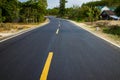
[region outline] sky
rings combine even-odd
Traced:
[[[92,1],[96,1],[94,0],[67,0],[68,2],[67,4],[66,2],[66,7],[73,7],[71,6],[76,5],[80,6],[84,3]],[[52,8],[60,6],[59,5],[59,0],[47,0],[48,4],[48,8]],[[23,2],[28,0],[18,0],[22,2]]]

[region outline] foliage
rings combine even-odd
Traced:
[[[85,4],[81,5],[84,6],[94,7],[97,6],[104,6],[108,5],[108,2],[106,1],[95,1],[93,2],[89,2]]]
[[[79,21],[92,21],[90,22],[95,21],[99,19],[100,12],[97,8],[93,7],[83,6],[81,7],[77,6],[73,6],[73,8],[68,8],[67,10],[68,18],[71,19]]]
[[[47,12],[48,15],[58,15],[59,11],[59,9],[60,8],[56,7],[52,9],[48,9]]]
[[[71,8],[67,8],[66,11],[66,15],[69,19],[78,20],[79,18],[79,16],[80,10],[78,6],[74,6]]]
[[[17,6],[18,2],[17,0],[8,0],[10,1],[6,0],[0,0],[0,10],[1,8],[0,13],[0,17],[1,15],[0,19],[1,17],[0,21],[3,22],[1,21],[6,22],[13,22],[16,18],[17,20],[18,14],[18,10]]]
[[[102,31],[109,34],[118,35],[120,38],[120,26],[115,25],[113,26],[108,27],[110,28],[106,28]]]
[[[120,4],[120,0],[102,0],[98,1],[90,2],[84,4],[80,7],[78,6],[74,6],[71,8],[67,8],[66,11],[66,15],[64,15],[71,19],[73,19],[79,21],[88,21],[92,22],[98,20],[99,20],[100,16],[100,10],[96,7],[99,6],[107,6],[114,7]],[[116,13],[119,14],[120,8],[119,10],[119,6],[116,10]]]
[[[22,3],[17,0],[0,0],[0,22],[16,22],[20,20],[22,21],[20,22],[39,22],[44,20],[44,16],[46,13],[47,4],[47,0],[29,0],[26,2],[24,2]]]
[[[40,22],[44,20],[44,14],[46,14],[46,9],[47,5],[45,1],[46,0],[40,0],[36,1],[38,0],[32,1],[34,0],[29,0],[29,1],[22,3],[20,13],[21,21],[23,22],[27,22],[27,23],[31,22],[35,23],[33,22]]]
[[[120,0],[100,0],[102,1],[106,1],[107,3],[106,7],[107,6],[116,6],[120,5]]]
[[[65,3],[68,1],[64,0],[60,0],[60,3],[59,14],[60,17],[64,17],[65,13]]]
[[[120,5],[120,0],[102,0],[100,1],[88,2],[88,3],[81,5],[83,6],[87,6],[91,7],[92,5],[92,7],[99,6],[116,6]]]
[[[118,16],[120,16],[120,6],[118,6],[115,11]]]

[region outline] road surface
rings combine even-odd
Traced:
[[[50,18],[50,23],[42,27],[23,34],[14,38],[8,40],[1,43],[0,44],[0,80],[40,80],[42,74],[44,70],[43,70],[47,61],[46,61],[50,52],[54,55],[51,58],[51,62],[49,66],[46,66],[50,69],[48,69],[47,80],[120,80],[120,49],[105,41],[97,37],[77,26],[73,24],[68,21],[51,17]],[[49,59],[48,62],[50,61]]]

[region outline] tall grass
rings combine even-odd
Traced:
[[[14,26],[10,23],[0,23],[0,31],[7,30],[11,30],[13,27]]]

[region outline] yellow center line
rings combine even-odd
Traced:
[[[41,75],[40,78],[40,80],[47,80],[47,78],[50,66],[53,55],[53,52],[49,52],[49,54],[47,58],[46,62]]]

